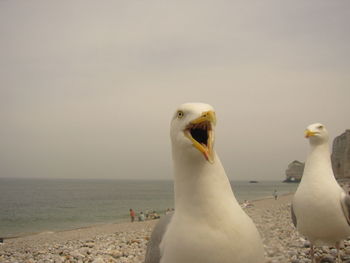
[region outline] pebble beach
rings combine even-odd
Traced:
[[[154,226],[158,220],[152,220],[141,222],[96,225],[89,227],[71,230],[55,232],[47,232],[4,240],[0,245],[0,263],[15,262],[32,263],[36,262],[75,263],[87,262],[100,263],[107,262],[130,263],[139,263],[143,262],[148,241]],[[310,262],[309,254],[309,242],[299,235],[292,224],[290,214],[290,206],[292,195],[283,195],[276,200],[269,198],[250,202],[252,206],[244,208],[247,213],[254,221],[261,235],[265,247],[266,263],[303,263]],[[319,263],[335,262],[336,249],[327,247],[317,248],[316,256]],[[350,240],[346,240],[341,255],[343,262],[350,263]]]

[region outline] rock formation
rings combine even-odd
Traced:
[[[335,176],[338,179],[350,178],[350,129],[347,129],[345,132],[334,139],[333,144],[331,159],[332,159],[332,165]]]
[[[305,164],[299,161],[295,160],[289,164],[287,170],[285,171],[286,175],[286,178],[284,182],[300,182],[304,170],[304,166]]]

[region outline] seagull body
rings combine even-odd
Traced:
[[[306,131],[306,136],[310,141],[310,151],[306,161],[303,175],[301,181],[293,199],[292,206],[292,215],[294,223],[298,231],[309,239],[311,243],[311,251],[313,259],[313,245],[318,246],[328,245],[329,246],[335,246],[339,249],[340,242],[344,239],[350,236],[349,216],[350,202],[350,198],[339,185],[334,176],[331,163],[328,141],[328,133],[322,124],[317,123],[309,126]]]
[[[228,179],[219,158],[213,148],[214,138],[215,113],[210,105],[199,103],[181,105],[172,121],[171,128],[172,150],[174,165],[175,212],[159,222],[152,235],[146,254],[146,263],[239,263],[264,263],[264,252],[259,234],[253,222],[241,208],[234,196]]]

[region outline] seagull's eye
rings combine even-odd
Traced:
[[[325,126],[321,125],[317,127],[319,129],[323,129],[324,127]]]
[[[182,118],[184,116],[184,112],[182,111],[178,111],[177,113],[177,117],[180,118]]]

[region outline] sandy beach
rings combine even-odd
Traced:
[[[0,262],[24,262],[28,263],[37,262],[89,262],[100,263],[105,262],[138,263],[143,262],[148,239],[157,220],[142,222],[97,225],[90,227],[72,230],[56,232],[48,232],[16,238],[6,239],[0,246]],[[310,262],[308,257],[309,243],[301,236],[297,232],[291,222],[290,213],[290,203],[293,195],[284,195],[275,200],[271,198],[252,201],[252,207],[244,208],[256,224],[261,234],[265,248],[267,263],[281,263],[288,262],[297,263]],[[323,247],[317,250],[317,256],[321,262],[334,262],[336,250],[333,248]],[[350,262],[350,242],[345,240],[345,246],[341,254],[344,262]]]

